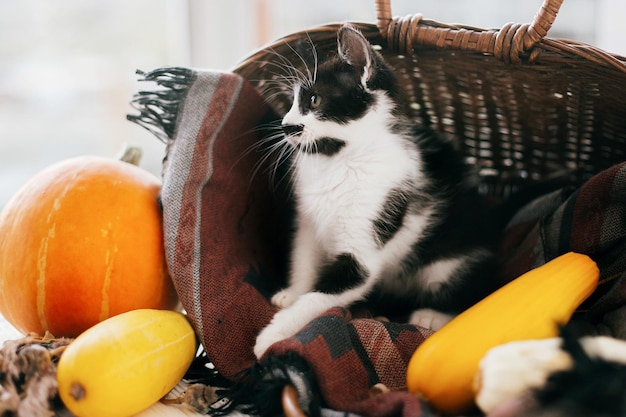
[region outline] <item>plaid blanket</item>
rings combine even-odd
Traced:
[[[236,74],[198,71],[181,68],[163,68],[143,75],[144,80],[156,82],[162,88],[140,92],[133,101],[140,114],[128,116],[168,143],[163,173],[162,201],[168,266],[182,302],[210,361],[224,378],[237,382],[227,394],[233,404],[249,403],[248,410],[266,415],[280,408],[279,388],[287,382],[297,387],[301,405],[310,415],[329,414],[333,409],[365,416],[432,416],[427,406],[404,390],[407,360],[431,331],[416,326],[357,317],[346,308],[334,308],[321,315],[293,337],[271,346],[262,363],[256,363],[252,350],[257,334],[270,320],[276,309],[267,300],[285,281],[285,263],[291,224],[291,208],[288,189],[271,183],[271,168],[260,144],[268,126],[279,119],[250,84]],[[578,189],[565,189],[546,195],[517,214],[510,226],[500,252],[504,265],[500,275],[503,283],[569,250],[589,254],[601,267],[601,285],[575,318],[591,331],[626,338],[626,164],[609,167]],[[373,396],[368,395],[375,384],[384,384],[392,392]]]

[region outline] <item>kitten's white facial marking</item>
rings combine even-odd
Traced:
[[[283,118],[282,125],[301,125],[303,128],[301,133],[297,135],[287,135],[286,139],[289,144],[293,146],[304,145],[311,143],[316,139],[313,133],[309,126],[315,123],[317,120],[313,112],[308,112],[305,116],[301,113],[299,104],[300,90],[301,88],[299,84],[294,87],[294,98],[292,106]]]
[[[288,111],[283,118],[282,123],[284,125],[295,125],[300,124],[300,120],[302,116],[299,109],[299,99],[301,86],[297,83],[294,87],[293,96],[293,101],[292,105]]]

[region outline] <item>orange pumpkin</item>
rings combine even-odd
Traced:
[[[20,331],[42,334],[47,330],[57,337],[74,337],[102,320],[120,313],[139,308],[174,309],[177,303],[176,294],[165,265],[161,214],[157,201],[161,182],[152,174],[134,165],[110,158],[80,156],[59,162],[38,173],[21,188],[0,212],[0,312]]]

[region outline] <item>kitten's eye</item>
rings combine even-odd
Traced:
[[[315,94],[311,94],[310,99],[310,108],[315,109],[319,107],[321,101],[321,97],[319,95]]]

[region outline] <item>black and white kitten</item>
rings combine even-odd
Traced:
[[[271,344],[293,335],[318,315],[335,306],[349,306],[366,299],[414,311],[410,316],[411,323],[435,329],[495,289],[491,281],[492,249],[495,233],[471,179],[470,171],[453,145],[426,129],[414,126],[401,112],[399,87],[392,69],[356,28],[345,24],[338,32],[338,55],[313,70],[309,79],[299,81],[294,88],[294,103],[282,121],[286,141],[293,149],[293,187],[296,200],[296,225],[288,287],[273,296],[272,303],[281,308],[258,337],[253,352],[260,358]]]

